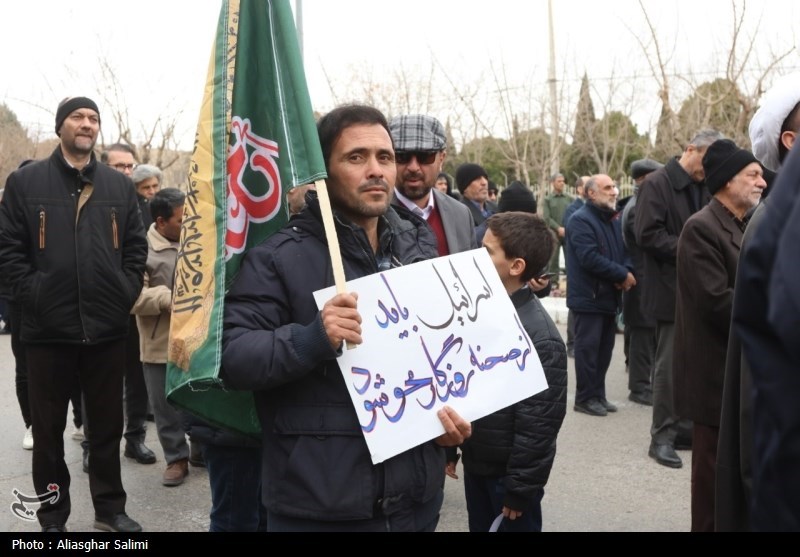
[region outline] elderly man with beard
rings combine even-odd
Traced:
[[[397,206],[401,205],[426,221],[436,236],[439,256],[444,256],[476,248],[473,217],[467,207],[434,187],[446,157],[446,138],[444,127],[436,118],[426,115],[403,115],[392,119],[389,126],[394,143],[397,173],[397,180],[393,202]]]
[[[703,159],[706,186],[713,197],[708,205],[687,220],[679,239],[677,251],[677,278],[673,373],[675,407],[678,414],[693,420],[692,473],[691,489],[692,531],[714,531],[715,471],[725,365],[737,264],[749,210],[757,205],[766,186],[761,165],[752,153],[740,148],[731,140],[723,139],[710,145]]]
[[[576,388],[574,410],[593,416],[606,416],[608,412],[614,412],[618,409],[606,399],[605,378],[610,363],[616,336],[616,315],[621,303],[621,293],[636,285],[631,263],[625,252],[618,213],[616,209],[619,190],[610,176],[600,174],[590,178],[585,185],[586,204],[569,219],[566,230],[567,262],[571,272],[567,275],[568,286],[567,305],[575,314],[575,354]]]

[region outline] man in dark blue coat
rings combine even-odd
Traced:
[[[239,275],[226,296],[221,375],[230,387],[254,391],[262,432],[262,487],[269,531],[434,531],[443,499],[445,460],[443,447],[460,445],[471,433],[471,425],[446,406],[437,413],[446,433],[374,466],[337,359],[344,342],[360,344],[362,340],[356,293],[339,293],[318,310],[312,293],[333,285],[333,272],[318,199],[309,191],[307,207],[282,229],[246,254]],[[328,176],[328,187],[346,279],[350,280],[438,256],[436,238],[424,221],[402,207],[390,207],[396,176],[395,154],[387,120],[381,112],[369,106],[349,105],[337,108],[319,120],[318,130]]]
[[[567,225],[567,265],[569,269],[567,307],[575,312],[575,352],[576,390],[574,410],[594,416],[606,416],[608,412],[614,412],[618,409],[605,398],[605,376],[611,360],[616,334],[616,317],[621,301],[621,293],[636,285],[631,264],[626,255],[616,206],[619,193],[617,186],[609,176],[600,174],[592,177],[585,185],[587,203],[573,215]]]

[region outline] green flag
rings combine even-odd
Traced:
[[[190,188],[185,206],[172,309],[167,384],[168,400],[213,424],[255,436],[260,430],[251,393],[226,391],[219,377],[224,296],[246,252],[286,224],[285,194],[290,188],[323,179],[326,175],[307,88],[289,0],[224,0],[213,48],[190,169]]]

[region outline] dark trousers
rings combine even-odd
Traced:
[[[380,514],[371,519],[361,520],[335,520],[325,521],[300,519],[268,512],[268,532],[434,532],[438,524],[440,512],[444,497],[444,493],[441,489],[434,498],[428,501],[397,510],[389,515]]]
[[[33,482],[37,494],[45,493],[49,484],[59,485],[60,497],[55,503],[44,503],[38,510],[39,523],[43,525],[65,524],[70,514],[70,475],[65,462],[63,438],[70,395],[77,381],[82,392],[86,414],[92,425],[90,438],[89,485],[96,516],[109,517],[125,511],[126,495],[122,485],[120,469],[120,442],[123,426],[122,396],[124,341],[120,340],[95,345],[35,344],[26,345],[28,365],[28,382],[34,442],[32,461]]]
[[[502,512],[505,493],[504,478],[492,476],[479,476],[471,474],[464,470],[464,485],[469,527],[470,532],[488,532],[495,518]],[[521,511],[522,515],[514,520],[504,518],[497,532],[540,532],[542,528],[542,520],[541,501],[544,494],[544,490],[538,489],[530,505],[526,508],[513,510]]]
[[[652,393],[651,380],[655,358],[655,351],[656,341],[655,328],[643,327],[637,327],[626,325],[627,336],[629,340],[628,359],[628,387],[631,393]]]
[[[20,335],[22,320],[22,310],[20,305],[9,301],[9,314],[7,319],[11,332],[11,345],[12,353],[15,359],[15,380],[16,394],[24,423],[27,429],[32,424],[28,389],[28,379],[26,350],[20,339]],[[82,416],[80,386],[76,382],[75,389],[71,396],[74,427],[82,426]]]
[[[567,325],[567,337],[566,346],[568,351],[574,351],[575,326],[574,319],[574,310],[568,310]]]
[[[616,316],[612,314],[588,313],[575,311],[575,358],[576,388],[575,403],[582,403],[594,398],[605,398],[605,377],[610,364],[616,336]]]
[[[210,445],[203,443],[203,455],[208,473],[212,504],[210,515],[210,532],[267,532],[267,510],[262,501],[261,490],[261,447],[237,447]]]
[[[145,438],[145,424],[148,408],[148,394],[141,361],[138,328],[135,320],[135,316],[131,316],[128,335],[125,346],[125,374],[124,387],[126,424],[124,435],[125,439],[130,442],[143,442]]]
[[[717,449],[719,437],[719,427],[700,425],[695,423],[693,427],[692,450],[691,491],[691,532],[715,532],[715,494]]]
[[[692,430],[691,420],[683,419],[675,414],[673,394],[673,374],[672,370],[674,337],[674,322],[658,321],[656,328],[656,351],[651,383],[653,395],[653,417],[651,427],[651,438],[653,443],[674,445],[675,439],[678,434],[689,436]]]
[[[144,442],[146,433],[145,421],[148,409],[148,395],[140,355],[139,336],[135,316],[130,316],[128,335],[124,342],[124,409],[126,417],[124,435],[127,442]],[[83,417],[85,438],[81,445],[84,451],[89,451],[88,437],[93,427],[87,423],[87,418],[84,411]]]

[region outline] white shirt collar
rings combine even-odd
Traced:
[[[434,197],[433,190],[430,191],[427,205],[423,208],[421,208],[402,194],[396,187],[395,189],[395,194],[400,202],[408,209],[415,214],[426,220],[428,219],[434,207]]]

